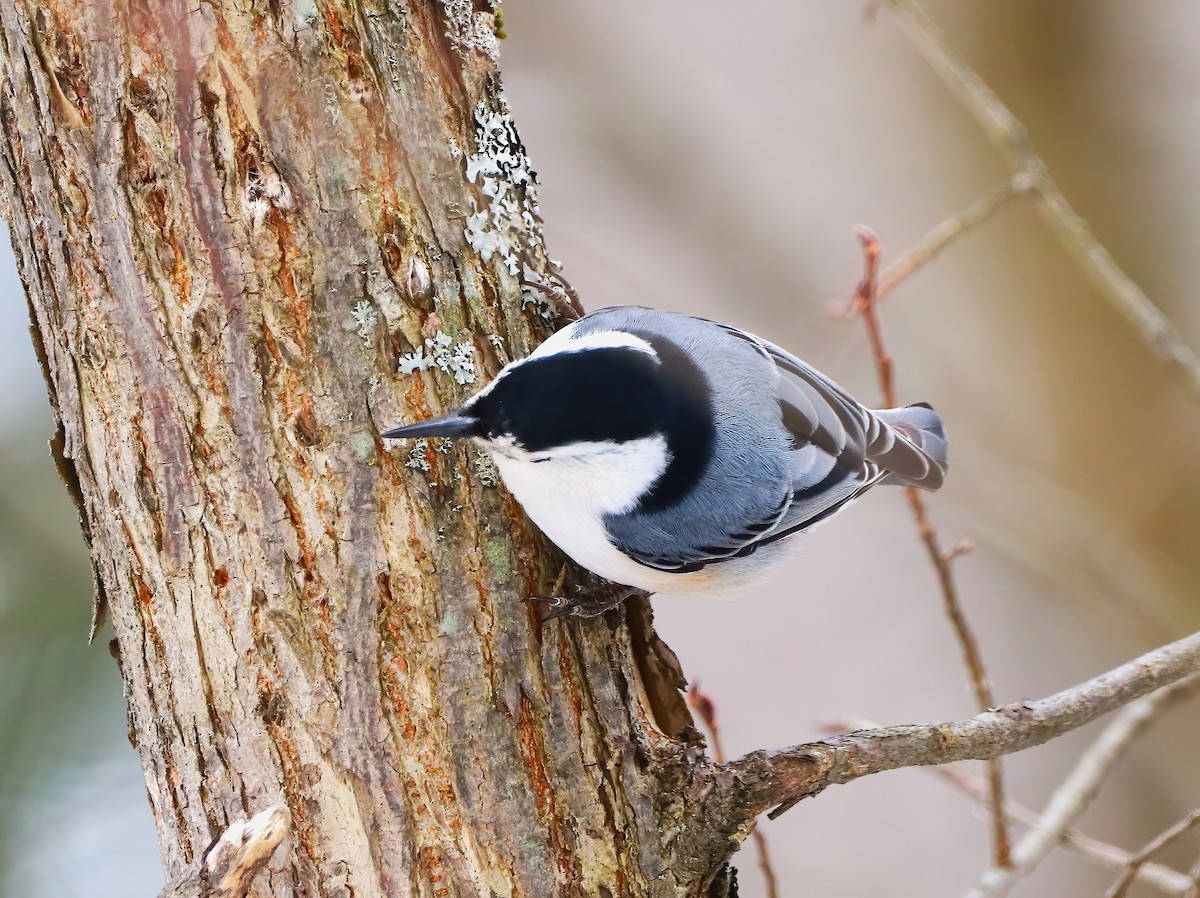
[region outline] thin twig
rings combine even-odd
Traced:
[[[1061,833],[1061,846],[1082,858],[1115,871],[1123,870],[1134,857],[1133,853],[1114,845],[1100,841],[1075,828],[1069,828]],[[926,768],[927,772],[965,794],[986,810],[989,799],[989,793],[986,781],[968,772],[965,765],[950,764],[942,766]],[[1161,864],[1147,862],[1138,871],[1138,879],[1174,898],[1189,898],[1188,892],[1193,886],[1190,876]],[[1011,800],[1006,800],[1004,808],[1009,822],[1031,828],[1039,826],[1042,815],[1030,808]],[[836,734],[853,729],[875,728],[875,724],[857,719],[833,721],[821,726],[821,731]]]
[[[892,291],[916,271],[936,258],[953,242],[966,233],[986,221],[1009,200],[1026,194],[1032,191],[1036,182],[1023,172],[1015,175],[1008,181],[998,185],[963,211],[947,218],[930,231],[910,250],[882,271],[878,278],[877,298],[881,299]]]
[[[944,611],[956,634],[968,673],[978,710],[983,711],[994,705],[993,695],[977,640],[962,609],[952,568],[954,551],[944,551],[919,490],[909,487],[905,492],[918,532],[937,575]],[[864,252],[864,275],[855,292],[854,308],[862,318],[866,327],[876,365],[878,378],[885,405],[890,408],[899,405],[894,384],[894,363],[885,343],[877,311],[878,290],[877,271],[881,248],[875,234],[861,225],[857,230]],[[1010,843],[1003,809],[1004,801],[1002,762],[998,758],[987,763],[987,778],[989,782],[993,855],[993,866],[1000,868],[1008,866],[1010,859]]]
[[[1137,699],[1200,671],[1200,631],[1153,651],[1093,679],[1041,700],[1016,702],[960,721],[891,727],[851,733],[774,752],[754,752],[719,768],[719,781],[708,801],[723,806],[722,815],[739,826],[771,808],[791,804],[816,794],[828,787],[891,769],[995,758],[1037,746],[1090,722]]]
[[[1061,845],[1079,856],[1114,870],[1121,870],[1135,857],[1131,852],[1096,839],[1075,828],[1069,828],[1061,833]],[[1178,871],[1164,865],[1147,862],[1137,871],[1138,878],[1168,895],[1184,898],[1190,885],[1188,877]],[[988,799],[987,783],[953,764],[942,767],[929,768],[929,772],[965,792],[978,802],[985,805]],[[1006,813],[1010,820],[1035,829],[1039,824],[1040,815],[1036,811],[1009,800],[1006,804]]]
[[[700,689],[698,680],[690,685],[687,696],[688,704],[695,710],[710,733],[714,760],[719,764],[725,763],[725,756],[720,738],[720,732],[715,703],[711,696]],[[755,841],[758,857],[759,867],[765,883],[767,898],[778,898],[778,888],[776,875],[770,857],[766,838],[757,824],[750,835]]]
[[[916,0],[886,0],[892,9],[899,13],[903,30],[949,89],[980,124],[990,141],[1014,172],[1028,177],[1040,200],[1038,207],[1040,214],[1108,300],[1127,319],[1139,336],[1180,381],[1194,399],[1200,399],[1200,361],[1167,318],[1134,281],[1120,268],[1048,174],[1046,164],[1033,149],[1027,130],[976,72],[965,63]]]
[[[1113,769],[1135,739],[1169,706],[1193,694],[1200,685],[1200,677],[1191,677],[1131,704],[1118,715],[1084,753],[1072,771],[1056,791],[1035,826],[1015,847],[1009,868],[991,868],[983,874],[978,885],[969,894],[969,898],[1000,898],[1008,893],[1018,880],[1027,875],[1062,841],[1063,835],[1084,813]]]
[[[1198,824],[1200,824],[1200,808],[1193,811],[1163,832],[1144,847],[1141,851],[1137,852],[1127,866],[1123,875],[1106,894],[1106,898],[1123,898],[1129,886],[1137,875],[1138,869],[1157,853],[1167,847]]]

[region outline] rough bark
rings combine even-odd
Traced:
[[[568,309],[542,243],[531,173],[498,85],[493,11],[468,0],[0,0],[3,196],[60,433],[53,444],[79,505],[97,574],[97,611],[108,608],[127,696],[130,738],[139,751],[168,878],[187,873],[230,823],[282,802],[292,823],[289,850],[255,881],[255,894],[285,896],[669,896],[701,893],[742,832],[696,842],[681,822],[707,788],[673,656],[655,637],[644,602],[597,620],[540,626],[525,596],[546,590],[562,567],[471,449],[385,447],[379,429],[442,410],[538,342]]]

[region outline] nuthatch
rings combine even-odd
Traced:
[[[492,455],[506,486],[539,528],[579,565],[610,581],[650,592],[721,592],[756,581],[787,556],[792,537],[835,514],[878,483],[938,489],[947,470],[947,444],[941,418],[927,406],[870,411],[823,374],[773,344],[730,326],[679,314],[636,307],[614,307],[592,312],[553,335],[528,357],[512,363],[453,415],[402,427],[383,434],[387,438],[447,437],[472,439]]]

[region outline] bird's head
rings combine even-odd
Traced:
[[[707,387],[697,369],[680,361],[675,347],[656,345],[630,334],[608,332],[575,339],[553,340],[531,356],[508,365],[495,380],[451,415],[402,427],[382,434],[387,438],[470,438],[503,462],[566,463],[577,473],[585,467],[604,470],[631,463],[657,481],[682,445],[706,451],[711,443],[711,416]]]

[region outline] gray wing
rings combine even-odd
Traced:
[[[941,487],[947,466],[945,436],[940,417],[926,405],[883,411],[870,411],[829,378],[786,351],[762,339],[728,328],[761,346],[781,374],[777,389],[784,425],[795,441],[791,455],[793,479],[792,503],[781,522],[759,542],[769,542],[814,525],[840,509],[877,483],[911,486],[932,490]]]
[[[773,512],[750,523],[717,545],[700,546],[670,557],[651,556],[624,549],[637,562],[665,571],[690,572],[713,563],[747,556],[762,546],[809,528],[836,513],[877,483],[893,483],[937,489],[945,473],[945,441],[939,417],[925,406],[881,412],[867,410],[838,385],[796,357],[766,341],[727,325],[718,325],[731,334],[752,344],[770,360],[780,375],[775,388],[784,427],[791,436],[793,445],[789,455],[791,482]]]

